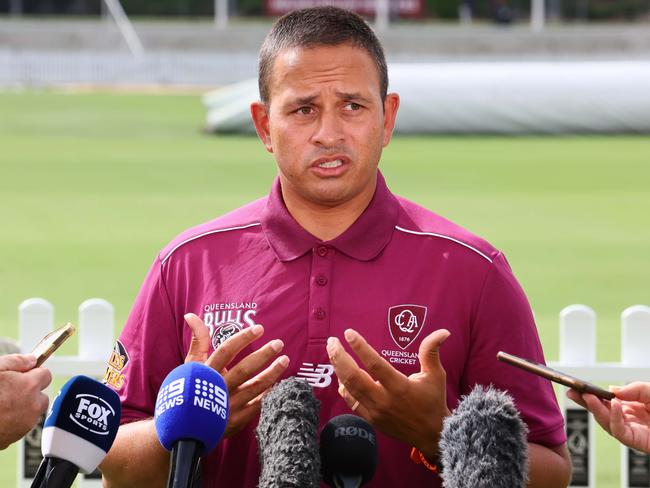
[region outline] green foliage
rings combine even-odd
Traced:
[[[0,219],[2,226],[0,250],[0,336],[17,337],[17,305],[27,297],[40,296],[51,300],[56,306],[56,323],[76,319],[78,305],[88,297],[104,297],[116,306],[116,334],[121,328],[145,273],[158,250],[183,229],[209,219],[267,193],[275,173],[273,160],[254,137],[213,137],[200,132],[204,115],[199,96],[163,96],[31,92],[0,94]],[[426,206],[477,233],[505,251],[535,310],[542,341],[550,360],[558,357],[558,312],[570,303],[586,303],[598,312],[598,360],[618,361],[620,312],[629,305],[650,302],[650,195],[646,189],[650,176],[650,138],[639,137],[396,137],[383,155],[382,167],[392,190]],[[618,487],[618,446],[604,434],[598,433],[598,487]],[[14,486],[16,448],[0,453],[0,486]],[[65,344],[63,354],[72,354],[72,345]]]

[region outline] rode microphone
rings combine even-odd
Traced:
[[[493,388],[477,385],[460,403],[454,412],[444,420],[439,445],[443,484],[444,488],[523,488],[527,485],[528,460],[527,427],[521,419],[512,399],[508,394]]]
[[[275,385],[263,399],[260,417],[256,432],[260,457],[261,471],[258,488],[318,488],[320,481],[320,461],[317,442],[317,434],[320,402],[315,398],[311,387],[306,381],[291,376]]]
[[[71,486],[79,471],[88,474],[94,471],[106,455],[112,445],[117,433],[121,416],[121,405],[118,395],[111,389],[94,379],[79,374],[67,381],[56,396],[46,417],[42,433],[41,447],[44,458],[31,485],[32,488],[67,488]]]
[[[357,488],[369,482],[373,477],[376,471],[378,454],[377,440],[374,428],[361,417],[349,414],[344,414],[333,418],[324,426],[320,436],[320,450],[323,481],[329,486],[339,488]]]
[[[171,371],[162,383],[156,399],[154,421],[158,437],[164,448],[171,452],[170,468],[168,488],[192,487],[196,480],[200,457],[214,449],[224,433],[228,420],[229,409],[227,388],[223,377],[213,369],[201,363],[190,362],[177,367]]]

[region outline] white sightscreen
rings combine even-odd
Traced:
[[[390,90],[400,94],[401,103],[396,126],[397,133],[500,133],[633,132],[650,133],[650,61],[627,62],[494,62],[411,64],[394,64],[389,67]],[[256,79],[243,82],[216,90],[205,95],[204,102],[208,110],[206,123],[208,131],[231,132],[254,132],[249,113],[249,103],[258,98]]]

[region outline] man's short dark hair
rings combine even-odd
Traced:
[[[372,30],[360,16],[347,10],[329,6],[295,10],[279,18],[265,39],[260,50],[259,61],[259,74],[258,78],[260,97],[265,104],[270,101],[270,80],[275,59],[282,50],[295,47],[308,48],[322,46],[337,46],[343,44],[351,44],[364,50],[370,55],[377,67],[380,81],[380,90],[382,101],[385,101],[388,85],[388,78],[387,67],[382,46]]]

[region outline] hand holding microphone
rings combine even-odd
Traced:
[[[42,436],[42,453],[44,458],[32,483],[31,488],[67,488],[71,486],[80,470],[87,474],[93,472],[106,455],[112,445],[118,430],[121,413],[121,405],[118,395],[112,390],[96,380],[80,375],[72,378],[63,386],[55,399],[45,420]]]

